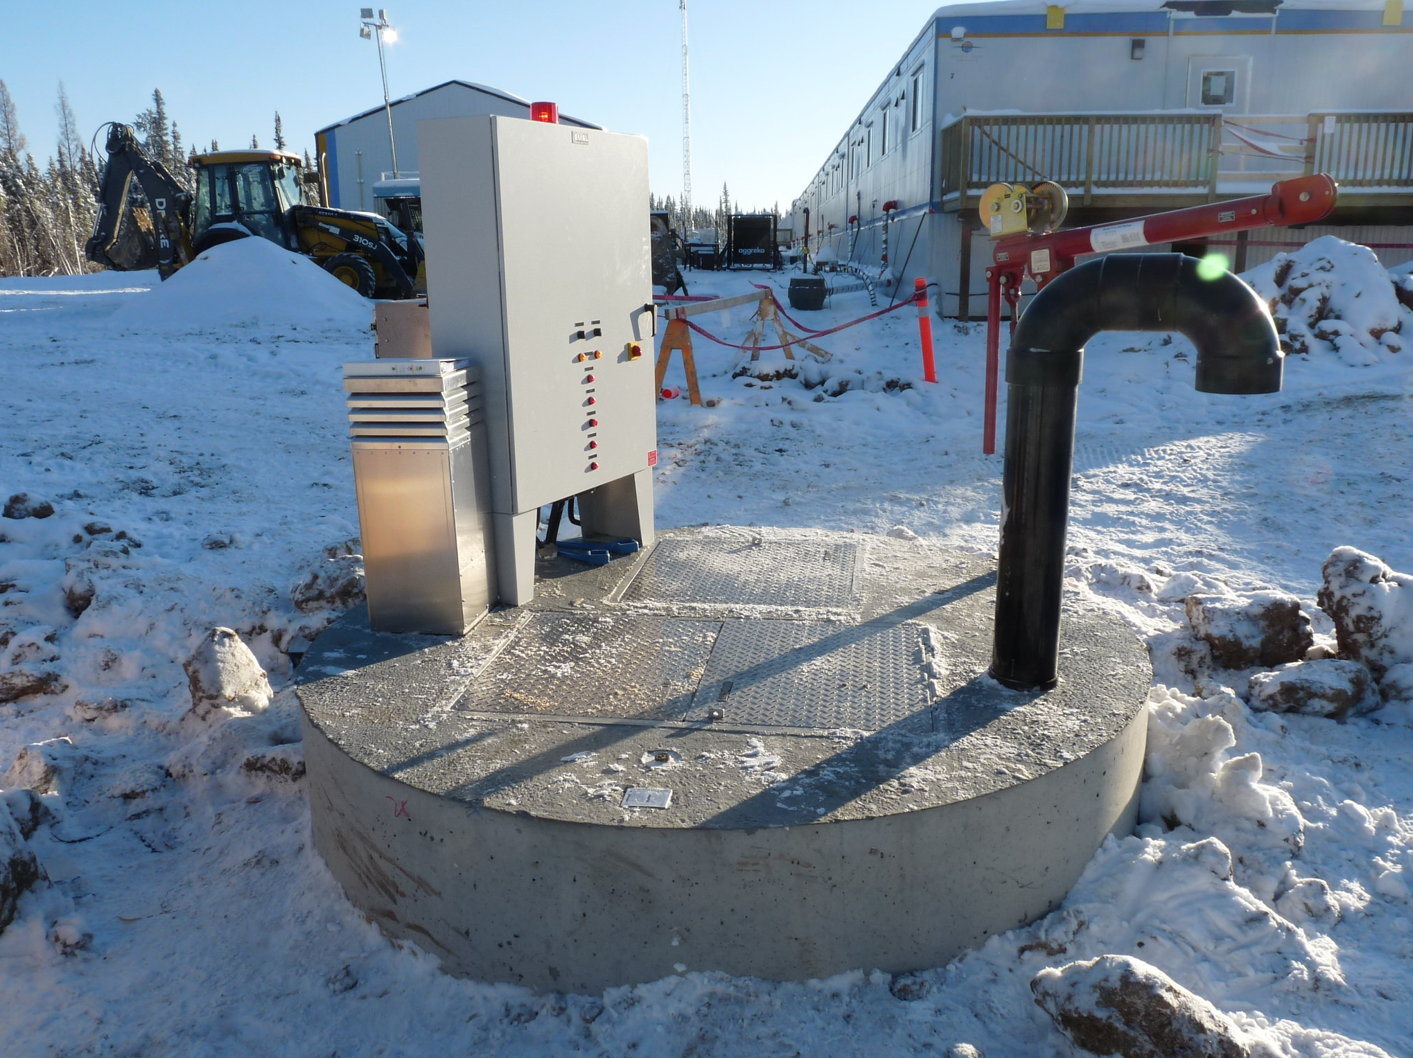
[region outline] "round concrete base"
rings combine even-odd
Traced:
[[[390,934],[418,942],[454,973],[548,990],[591,992],[693,969],[794,980],[873,966],[894,972],[939,965],[994,934],[1043,916],[1063,899],[1105,834],[1133,827],[1146,733],[1143,704],[1152,675],[1145,649],[1121,623],[1097,610],[1067,610],[1059,686],[1041,694],[1012,693],[988,678],[993,578],[989,562],[913,542],[848,534],[723,529],[666,534],[650,551],[589,570],[560,559],[542,562],[534,604],[493,614],[462,639],[371,634],[361,611],[347,614],[320,638],[301,665],[307,765],[316,846],[352,900]]]

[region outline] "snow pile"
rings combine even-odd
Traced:
[[[1140,809],[1140,821],[1173,829],[1185,825],[1195,833],[1215,835],[1227,846],[1245,850],[1250,874],[1243,883],[1273,897],[1283,864],[1301,851],[1305,841],[1305,821],[1288,792],[1262,780],[1264,769],[1261,753],[1231,754],[1238,741],[1233,725],[1245,725],[1246,708],[1236,696],[1224,691],[1204,699],[1159,686],[1151,692],[1145,781]]]
[[[264,238],[250,237],[212,247],[167,280],[131,300],[110,316],[113,325],[130,330],[179,332],[217,328],[277,328],[300,331],[367,328],[372,319],[372,304],[307,257],[289,252]]]
[[[1314,240],[1293,254],[1278,254],[1273,260],[1245,275],[1249,282],[1270,305],[1278,328],[1294,352],[1303,354],[1336,351],[1349,366],[1368,366],[1379,362],[1384,354],[1399,352],[1413,344],[1413,326],[1405,327],[1405,322],[1413,320],[1413,312],[1402,303],[1395,286],[1400,280],[1384,269],[1371,249],[1327,235]]]

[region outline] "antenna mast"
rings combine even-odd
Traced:
[[[682,76],[682,125],[683,181],[681,205],[683,219],[684,237],[689,233],[692,225],[691,151],[690,142],[690,107],[689,84],[687,0],[679,0],[681,20]]]

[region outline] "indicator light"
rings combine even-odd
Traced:
[[[596,427],[600,424],[596,418],[590,418],[588,421],[588,425],[591,427]]]
[[[530,108],[531,120],[546,123],[558,123],[558,115],[557,104],[552,102],[532,102]]]
[[[584,353],[580,353],[575,356],[576,362],[583,362],[586,358]]]
[[[599,469],[599,463],[595,461],[589,464],[589,470],[595,470]]]
[[[589,449],[593,450],[598,448],[598,441],[591,440],[588,445]]]
[[[596,350],[593,354],[594,359],[601,359],[603,355],[601,351]]]
[[[588,396],[586,403],[589,405],[596,405],[596,398],[592,396]]]
[[[585,383],[591,383],[595,381],[595,376],[592,374],[588,374],[585,379]]]

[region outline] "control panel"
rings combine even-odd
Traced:
[[[502,602],[524,602],[533,590],[533,530],[541,506],[578,496],[584,532],[633,537],[646,545],[652,538],[650,467],[656,463],[655,407],[651,347],[656,322],[652,303],[646,141],[640,137],[500,116],[422,121],[418,130],[432,344],[436,357],[465,358],[481,369],[492,489],[491,502]]]

